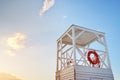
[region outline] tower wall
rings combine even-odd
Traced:
[[[104,69],[92,67],[86,66],[82,66],[78,65],[80,66],[75,66],[75,68],[76,72],[75,70],[76,76],[76,80],[114,80],[113,77],[113,75],[111,69]]]
[[[56,80],[76,80],[74,79],[75,77],[74,73],[75,74],[74,70],[74,66],[69,66],[60,71],[56,72]]]
[[[114,80],[113,75],[111,69],[104,69],[92,67],[86,66],[75,65],[77,66],[71,66],[67,67],[64,69],[60,71],[56,72],[56,80]]]

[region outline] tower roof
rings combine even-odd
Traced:
[[[76,42],[77,45],[82,46],[86,46],[86,45],[91,43],[97,39],[99,36],[101,38],[102,36],[103,38],[105,33],[98,31],[86,28],[85,28],[81,26],[75,25],[71,25],[69,29],[56,41],[58,41],[62,39],[62,43],[66,44],[70,44],[71,46],[72,42],[72,28],[76,29],[75,30]]]

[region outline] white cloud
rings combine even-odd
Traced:
[[[0,72],[0,80],[24,80],[20,78],[19,78],[12,74],[3,72]]]
[[[67,17],[68,16],[63,16],[63,19],[66,19]]]
[[[42,15],[54,5],[55,1],[56,0],[44,0],[44,2],[42,8],[40,10],[40,17]]]
[[[15,56],[16,55],[15,52],[16,51],[8,50],[7,49],[7,54],[11,56]]]
[[[26,35],[22,33],[18,33],[14,34],[14,35],[7,38],[6,41],[8,48],[7,52],[10,56],[14,56],[16,52],[17,51],[23,48],[25,48],[25,45]]]

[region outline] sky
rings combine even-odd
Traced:
[[[120,4],[119,6],[120,1],[118,0],[0,0],[0,71],[2,72],[6,72],[11,74],[15,74],[16,76],[20,77],[24,80],[55,80],[56,60],[56,40],[73,24],[100,31],[105,32],[106,36],[107,43],[111,65],[115,80],[120,80],[120,67],[119,69],[120,63],[120,55],[119,51],[120,39],[119,35],[120,33]]]

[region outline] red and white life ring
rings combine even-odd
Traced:
[[[67,65],[72,65],[73,63],[72,59],[71,61],[70,59],[67,63]]]
[[[88,60],[90,63],[91,65],[92,63],[94,67],[95,64],[98,64],[99,66],[100,62],[99,57],[97,53],[93,50],[91,51],[89,51],[87,56]],[[89,56],[92,54],[96,57],[93,59]]]

